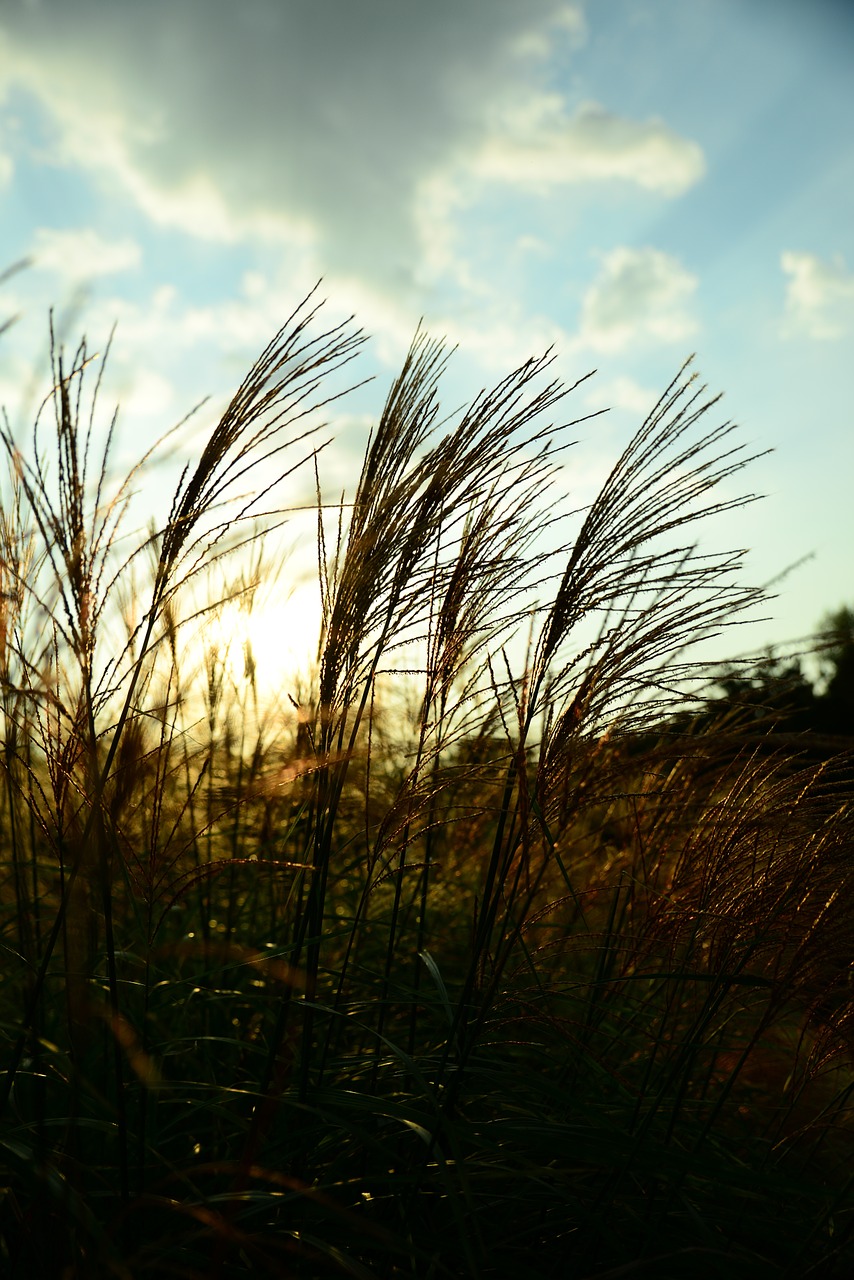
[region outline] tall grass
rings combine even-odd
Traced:
[[[369,439],[353,499],[330,507],[322,482],[319,417],[327,378],[354,356],[361,338],[347,327],[324,330],[309,298],[261,355],[175,492],[164,524],[132,540],[126,530],[150,457],[118,484],[96,427],[100,373],[83,343],[69,361],[54,342],[53,386],[27,450],[3,427],[8,467],[0,526],[2,754],[2,1088],[0,1258],[8,1276],[846,1277],[851,1264],[852,826],[850,771],[760,752],[732,726],[687,728],[684,707],[699,704],[698,646],[715,642],[762,598],[740,582],[741,555],[700,551],[692,527],[750,499],[731,494],[747,458],[731,426],[707,427],[711,401],[684,368],[623,452],[591,506],[573,518],[555,486],[573,424],[553,423],[572,393],[552,378],[550,355],[527,362],[451,420],[440,411],[443,348],[419,332]],[[257,520],[269,483],[303,465],[314,479],[323,628],[314,679],[266,701],[249,654],[242,677],[213,646],[199,674],[187,669],[200,583],[213,571],[249,604],[264,566]]]

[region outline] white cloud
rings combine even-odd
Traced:
[[[98,311],[115,318],[118,336],[114,345],[116,362],[153,367],[164,360],[184,362],[193,353],[204,353],[206,365],[215,365],[225,388],[230,385],[235,370],[223,370],[223,356],[239,353],[240,373],[246,372],[242,366],[264,347],[283,319],[282,306],[271,290],[200,306],[188,305],[173,286],[164,285],[155,289],[143,303],[136,303],[120,296],[104,298]],[[212,390],[210,386],[197,388],[202,393]]]
[[[555,31],[568,36],[572,45],[577,46],[585,42],[587,35],[587,26],[583,9],[579,4],[567,3],[556,10],[547,25],[541,28],[534,28],[521,32],[515,42],[515,51],[524,56],[537,59],[546,59],[552,51],[552,38]]]
[[[256,0],[249,6],[226,0],[149,0],[148,4],[103,7],[98,0],[40,0],[40,4],[13,6],[0,17],[0,84],[36,99],[47,123],[41,157],[87,175],[115,220],[128,199],[156,225],[224,244],[252,241],[268,279],[245,278],[243,295],[221,305],[187,308],[177,299],[152,298],[142,310],[118,299],[102,301],[119,320],[118,350],[217,351],[235,361],[265,342],[298,297],[323,275],[325,292],[377,337],[374,354],[391,363],[405,351],[420,315],[433,330],[463,341],[487,368],[566,334],[519,299],[512,319],[507,318],[506,279],[488,274],[470,215],[479,200],[492,210],[505,206],[506,184],[535,195],[561,184],[620,181],[669,198],[697,183],[705,168],[701,149],[659,120],[632,121],[590,104],[572,112],[562,97],[543,93],[544,60],[571,52],[585,37],[582,5],[561,0],[436,0],[429,6],[353,0]],[[675,262],[651,251],[617,250],[584,300],[583,344],[613,350],[637,338],[676,340],[692,329],[683,304],[696,283]],[[34,250],[38,263],[79,280],[135,267],[140,251],[130,239],[110,242],[43,229]],[[525,281],[533,257],[553,250],[519,224],[508,228],[505,262]]]
[[[518,88],[497,92],[483,104],[481,131],[466,136],[447,163],[428,170],[417,185],[413,206],[415,226],[420,244],[421,279],[451,278],[471,296],[480,286],[469,270],[459,229],[460,214],[491,195],[498,183],[545,197],[556,186],[620,180],[670,198],[681,194],[701,178],[706,168],[700,146],[675,134],[660,121],[638,122],[611,114],[595,104],[584,105],[572,116],[566,114],[564,99],[558,94],[519,92]]]
[[[643,386],[631,377],[621,375],[608,382],[602,383],[597,382],[586,398],[586,403],[593,409],[600,409],[605,406],[625,411],[637,417],[645,417],[655,405],[661,392]]]
[[[583,104],[573,115],[566,115],[564,100],[557,94],[533,96],[514,105],[498,123],[473,162],[474,172],[484,178],[546,191],[556,185],[618,179],[667,196],[678,196],[699,181],[705,170],[703,152],[697,144],[679,136],[658,119],[641,122],[614,115],[595,103]]]
[[[539,356],[551,347],[562,356],[572,347],[569,335],[555,322],[544,316],[524,314],[521,308],[505,302],[482,309],[476,319],[451,314],[437,319],[430,329],[445,338],[449,347],[459,347],[468,357],[476,359],[481,369],[496,378],[523,363],[533,356]]]
[[[14,166],[11,158],[7,153],[0,152],[0,189],[8,185],[11,181],[14,171]]]
[[[28,367],[20,354],[16,353],[7,338],[5,345],[2,364],[0,366],[0,410],[7,415],[14,430],[21,426],[22,408],[27,399],[27,391],[33,399],[32,369]],[[0,324],[9,318],[9,313],[5,306],[0,313]]]
[[[519,236],[516,241],[516,247],[520,252],[538,257],[549,255],[549,247],[546,241],[536,236],[527,233]]]
[[[854,330],[854,275],[840,258],[828,262],[810,253],[787,251],[781,254],[781,266],[787,276],[786,303],[787,331],[793,335],[803,335],[820,340],[839,339]]]
[[[128,237],[117,240],[107,240],[91,228],[61,229],[42,227],[35,231],[30,251],[34,267],[54,272],[65,280],[85,282],[99,276],[111,275],[139,266],[142,257],[139,245]]]
[[[100,0],[45,0],[4,10],[0,25],[0,80],[34,94],[55,124],[54,162],[84,167],[99,178],[106,192],[128,194],[154,221],[222,242],[260,236],[311,251],[321,272],[360,273],[398,292],[413,287],[420,246],[414,214],[416,190],[427,175],[443,168],[463,140],[482,137],[485,105],[530,73],[531,60],[518,45],[527,36],[572,41],[577,7],[558,0],[467,0],[435,0],[432,5],[389,4],[387,0],[329,0],[320,6],[299,0],[256,0],[249,6],[226,0],[151,0],[145,5],[112,6],[106,15]]]
[[[99,0],[41,0],[40,4],[15,6],[0,17],[0,85],[34,96],[53,127],[50,162],[86,172],[108,200],[131,199],[153,223],[226,245],[248,239],[280,254],[282,278],[325,276],[332,295],[356,294],[378,319],[410,332],[437,289],[453,289],[465,300],[476,300],[493,282],[477,279],[464,237],[464,213],[498,182],[541,191],[557,183],[621,180],[666,195],[679,194],[703,174],[701,149],[659,121],[631,122],[592,105],[570,114],[562,98],[542,93],[542,61],[584,40],[583,6],[563,0],[436,0],[430,5],[401,5],[384,0],[327,0],[320,6],[297,0],[256,0],[249,6],[227,0],[158,0],[104,9]],[[130,266],[129,253],[100,259],[104,272]]]
[[[577,3],[566,3],[559,6],[552,19],[552,25],[567,32],[576,44],[582,44],[587,39],[587,25],[583,7]]]
[[[658,249],[620,246],[602,256],[602,272],[585,294],[582,305],[580,345],[603,351],[619,351],[636,342],[673,343],[689,337],[698,327],[687,306],[699,282],[673,257]]]

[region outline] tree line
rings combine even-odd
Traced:
[[[756,728],[774,734],[810,735],[816,750],[836,745],[823,740],[854,737],[854,608],[842,607],[827,616],[806,653],[782,655],[769,652],[757,660],[727,666],[715,677],[715,713],[732,711],[742,722],[755,722]]]

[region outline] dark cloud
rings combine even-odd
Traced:
[[[151,215],[210,237],[234,237],[249,231],[314,244],[319,268],[367,274],[402,287],[412,275],[418,247],[416,209],[419,183],[464,144],[475,145],[485,126],[489,105],[521,77],[537,77],[544,45],[567,34],[573,8],[556,0],[434,0],[429,5],[409,0],[254,0],[251,4],[225,0],[126,0],[105,5],[99,0],[44,0],[3,6],[0,37],[5,37],[5,78],[35,93],[55,117],[62,157],[99,172],[103,181],[126,187]]]

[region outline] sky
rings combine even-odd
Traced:
[[[330,484],[351,478],[371,423],[419,322],[457,348],[446,387],[451,408],[553,343],[556,372],[570,383],[596,368],[567,408],[568,417],[611,409],[581,426],[563,478],[574,505],[586,500],[689,353],[709,389],[726,393],[714,413],[737,422],[752,453],[772,450],[745,474],[745,488],[766,496],[703,533],[711,548],[747,547],[750,583],[776,582],[777,599],[740,643],[743,650],[809,636],[828,611],[854,602],[854,428],[850,376],[854,312],[854,4],[844,0],[324,0],[4,0],[0,4],[0,270],[25,257],[30,265],[0,285],[0,319],[18,317],[0,341],[0,397],[16,430],[24,429],[45,386],[48,308],[69,340],[83,329],[97,350],[117,322],[107,390],[119,400],[121,448],[138,453],[209,393],[216,407],[319,277],[332,316],[354,314],[369,336],[361,373],[377,379],[339,410]]]

